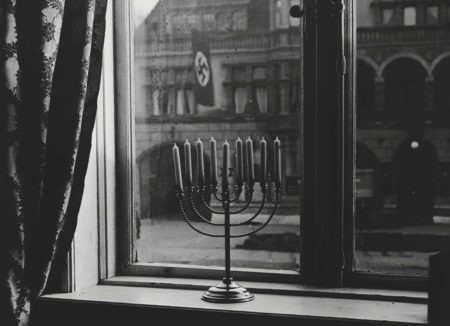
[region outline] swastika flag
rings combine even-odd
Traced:
[[[215,104],[214,96],[213,77],[210,55],[209,43],[206,37],[197,31],[193,30],[192,35],[193,62],[196,87],[195,88],[195,95],[197,103],[206,106],[214,106]]]

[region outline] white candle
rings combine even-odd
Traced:
[[[248,169],[247,178],[247,184],[249,185],[253,185],[254,183],[254,169],[253,150],[253,144],[252,140],[249,136],[246,142],[246,146],[247,166],[248,164],[247,171]]]
[[[276,187],[279,187],[281,184],[281,145],[280,141],[278,137],[277,136],[274,142],[274,146],[275,170],[275,183]]]
[[[265,187],[266,183],[267,167],[267,143],[263,136],[260,142],[260,181],[261,187]]]
[[[229,144],[227,140],[225,140],[225,141],[223,144],[223,155],[222,174],[222,185],[224,186],[228,186],[229,182],[228,181],[228,171],[229,163],[228,165],[229,157]]]
[[[183,191],[183,185],[181,167],[180,156],[178,147],[175,143],[174,145],[173,150],[173,157],[175,176],[175,183],[179,191]]]
[[[242,140],[238,137],[236,141],[236,156],[237,176],[237,182],[238,186],[242,186],[243,182],[244,171],[243,152],[243,144]]]
[[[199,137],[196,143],[197,155],[198,175],[198,181],[200,186],[204,186],[205,182],[204,167],[203,148],[203,144]]]
[[[213,186],[216,186],[217,184],[217,161],[216,146],[216,142],[214,138],[212,136],[210,141],[211,157],[211,182]]]
[[[185,163],[185,174],[187,179],[188,185],[189,186],[193,185],[192,184],[192,167],[191,152],[191,148],[190,144],[188,140],[187,139],[184,145]]]

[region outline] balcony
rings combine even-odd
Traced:
[[[209,37],[211,50],[215,51],[258,50],[266,50],[280,48],[296,48],[300,47],[300,43],[301,37],[299,31],[295,28],[281,30],[262,32],[229,32],[219,33],[215,32],[207,33],[206,36]],[[140,43],[136,43],[137,53],[143,55],[147,54],[158,55],[172,53],[180,54],[183,53],[190,53],[192,49],[191,37],[190,34],[179,37],[166,36],[162,38],[155,37],[154,35],[149,34],[145,42]]]
[[[422,26],[420,27],[387,27],[365,28],[358,28],[357,33],[357,42],[358,46],[371,46],[391,44],[435,44],[450,43],[450,28],[441,26]]]

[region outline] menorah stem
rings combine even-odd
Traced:
[[[230,231],[230,194],[228,190],[226,190],[223,194],[223,200],[225,220],[225,283],[230,285],[231,281],[231,275],[230,248],[230,240],[231,236]]]

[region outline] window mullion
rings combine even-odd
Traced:
[[[338,58],[338,42],[337,33],[342,22],[337,14],[335,5],[331,1],[305,0],[306,8],[317,8],[307,15],[305,45],[305,85],[304,92],[305,96],[304,129],[304,178],[302,224],[301,230],[302,234],[302,275],[305,283],[338,287],[342,283],[343,269],[343,247],[344,192],[345,176],[344,170],[345,164],[344,137],[345,127],[348,123],[344,116],[344,111],[340,103],[341,96],[339,84],[341,78],[338,74],[336,65]],[[348,25],[344,29],[344,39],[351,41]],[[345,1],[346,6],[345,19],[349,17],[349,1]]]

